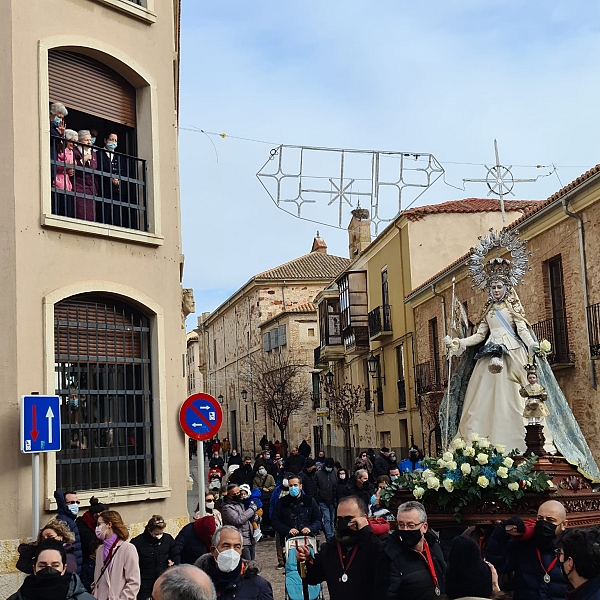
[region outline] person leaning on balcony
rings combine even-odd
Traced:
[[[57,102],[50,105],[50,155],[52,163],[51,164],[51,178],[53,182],[56,177],[56,168],[55,164],[59,152],[62,148],[62,139],[64,136],[66,127],[63,118],[69,114],[66,108],[62,103]]]
[[[56,162],[53,166],[54,175],[53,184],[57,191],[57,214],[62,216],[75,217],[73,196],[58,192],[58,190],[65,190],[70,193],[73,189],[74,163],[74,145],[78,140],[78,135],[76,131],[67,128],[64,133],[65,141],[60,144],[56,157]]]
[[[113,201],[120,202],[127,200],[127,183],[120,180],[128,176],[127,159],[123,154],[116,154],[118,143],[118,135],[114,132],[110,132],[104,139],[104,145],[102,150],[98,151],[98,168],[103,174],[98,179],[99,195],[103,200],[97,202],[96,209],[98,220],[104,223],[120,226],[123,222],[122,215],[123,207],[113,204]],[[129,224],[129,217],[124,221]],[[131,173],[130,177],[134,177],[134,173]]]
[[[97,155],[91,146],[91,134],[89,130],[80,130],[78,133],[78,143],[74,149],[74,160],[76,166],[74,176],[75,202],[75,218],[90,221],[95,221],[95,215],[96,177],[93,171],[97,170]]]

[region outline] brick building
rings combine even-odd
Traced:
[[[552,343],[553,351],[549,358],[558,382],[566,397],[597,461],[600,457],[600,395],[597,389],[596,360],[600,354],[600,166],[597,166],[534,207],[507,227],[512,230],[519,229],[521,239],[527,239],[531,269],[517,289],[528,319],[539,340],[545,338]],[[475,325],[486,298],[484,293],[472,288],[472,281],[466,278],[468,253],[410,292],[405,301],[414,309],[415,329],[415,372],[417,392],[424,409],[424,430],[426,442],[432,441],[428,450],[434,451],[433,434],[436,428],[437,409],[447,382],[442,338],[449,328],[452,278],[456,278],[456,295],[466,308],[470,323]]]
[[[307,304],[349,264],[349,259],[328,254],[326,244],[317,234],[310,253],[279,266],[256,275],[210,314],[199,318],[198,332],[200,348],[200,363],[204,384],[204,390],[222,401],[224,416],[221,437],[227,436],[240,452],[254,453],[263,434],[273,440],[279,437],[279,432],[268,419],[263,409],[255,403],[250,377],[250,357],[256,353],[281,349],[288,353],[298,353],[298,360],[306,360],[306,384],[309,394],[312,389],[312,355],[307,355],[304,345],[312,338],[308,347],[313,348],[318,342],[316,308]],[[307,403],[291,418],[289,444],[298,444],[305,435],[313,447],[312,432],[317,423],[312,407]],[[246,400],[242,396],[242,390],[247,390]]]

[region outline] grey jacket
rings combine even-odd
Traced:
[[[254,529],[252,525],[251,520],[255,513],[252,509],[245,509],[242,503],[230,501],[228,498],[225,498],[222,507],[221,512],[224,525],[230,525],[236,527],[242,535],[244,546],[249,547],[255,545],[256,541],[253,534]]]

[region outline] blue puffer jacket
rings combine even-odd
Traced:
[[[515,571],[514,585],[510,586],[514,589],[514,600],[555,600],[564,599],[568,583],[557,560],[549,573],[551,579],[549,583],[544,582],[544,572],[537,554],[535,540],[525,540],[514,539],[506,533],[505,524],[501,522],[495,529],[487,544],[486,553],[486,559],[494,565],[500,575]],[[540,558],[546,570],[556,558],[553,548],[540,549]]]
[[[73,545],[74,549],[74,553],[77,563],[77,574],[80,575],[82,566],[83,558],[80,534],[77,524],[75,523],[74,516],[68,509],[65,499],[64,492],[61,490],[57,490],[53,493],[57,503],[58,512],[56,518],[66,523],[75,536],[75,541]]]

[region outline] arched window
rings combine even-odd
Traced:
[[[139,310],[130,305],[111,297],[92,294],[80,294],[57,303],[54,308],[55,376],[56,393],[62,397],[61,408],[62,450],[57,455],[57,489],[87,490],[154,484],[154,470],[152,452],[152,401],[150,367],[150,319]]]

